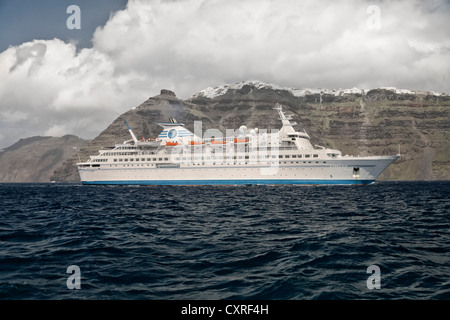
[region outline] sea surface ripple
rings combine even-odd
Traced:
[[[368,186],[156,186],[141,187],[121,186],[84,186],[77,184],[0,184],[0,299],[290,299],[450,299],[450,182],[379,182]],[[70,265],[78,266],[81,273],[80,290],[70,290],[66,283],[71,274],[66,272]],[[366,270],[371,264],[380,267],[380,289],[369,289],[366,282],[372,274]]]

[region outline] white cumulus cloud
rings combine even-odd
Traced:
[[[372,88],[382,86],[395,86],[401,88],[450,92],[450,25],[448,21],[450,5],[446,0],[422,1],[417,0],[383,1],[351,1],[246,0],[208,1],[197,0],[163,1],[130,0],[126,8],[113,14],[105,25],[97,29],[93,36],[93,47],[77,50],[76,43],[66,43],[58,39],[48,40],[36,40],[11,47],[0,54],[0,146],[7,146],[20,138],[35,135],[72,133],[87,138],[93,138],[121,113],[158,93],[161,88],[172,89],[180,98],[186,98],[206,87],[254,79],[289,87],[352,88]],[[371,4],[379,8],[378,28],[371,28],[367,20],[373,18],[373,11],[367,10]]]

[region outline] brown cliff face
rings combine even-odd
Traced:
[[[74,156],[78,153],[80,149],[86,145],[87,141],[71,135],[67,135],[59,138],[55,137],[33,137],[20,140],[0,153],[0,182],[50,182],[54,171],[62,166],[65,160]]]
[[[225,134],[225,129],[236,129],[245,124],[248,128],[277,129],[282,125],[272,107],[278,102],[284,105],[286,110],[294,115],[294,120],[299,124],[298,129],[305,130],[311,137],[311,143],[342,150],[343,154],[356,155],[397,155],[400,146],[402,157],[381,175],[379,180],[446,180],[450,178],[450,96],[421,93],[397,93],[391,90],[379,89],[362,92],[333,94],[312,92],[301,96],[295,95],[291,90],[267,86],[259,86],[249,83],[236,88],[227,88],[210,95],[200,93],[187,100],[180,100],[170,90],[162,90],[160,95],[150,98],[139,106],[131,109],[118,117],[113,123],[81,150],[79,157],[84,160],[97,153],[100,148],[131,139],[123,120],[130,125],[137,137],[156,137],[162,129],[155,122],[166,122],[170,118],[175,118],[193,132],[194,120],[201,120],[203,131],[210,128],[220,129]],[[51,179],[58,181],[80,181],[75,164],[78,160],[78,154],[66,161],[54,174]]]

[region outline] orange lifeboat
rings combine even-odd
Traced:
[[[200,145],[204,144],[204,142],[194,141],[190,141],[189,144],[192,145]]]
[[[174,146],[178,145],[178,142],[166,142],[166,146]]]
[[[234,141],[234,143],[241,143],[248,142],[248,139],[239,139],[235,138]]]
[[[214,144],[226,144],[226,141],[220,140],[212,140],[211,143]]]

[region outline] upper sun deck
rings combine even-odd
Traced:
[[[282,124],[281,129],[268,133],[268,130],[248,129],[245,125],[234,131],[233,136],[220,138],[216,137],[211,138],[207,138],[207,132],[199,136],[195,135],[187,129],[183,123],[179,123],[174,119],[170,119],[170,122],[162,122],[156,123],[163,127],[162,132],[154,139],[144,139],[138,140],[131,129],[126,122],[125,122],[132,138],[120,144],[116,144],[115,147],[105,148],[99,151],[96,156],[91,156],[91,159],[95,159],[107,157],[124,157],[141,155],[162,154],[170,154],[174,152],[180,152],[180,148],[184,150],[189,149],[189,150],[207,154],[212,152],[217,154],[229,152],[240,153],[264,152],[265,149],[271,152],[279,152],[280,154],[299,155],[303,155],[314,154],[322,158],[335,158],[341,156],[341,151],[320,147],[316,148],[312,146],[309,135],[304,131],[297,131],[293,128],[298,124],[290,121],[293,119],[292,115],[286,115],[281,105],[277,104],[273,109],[277,111]]]

